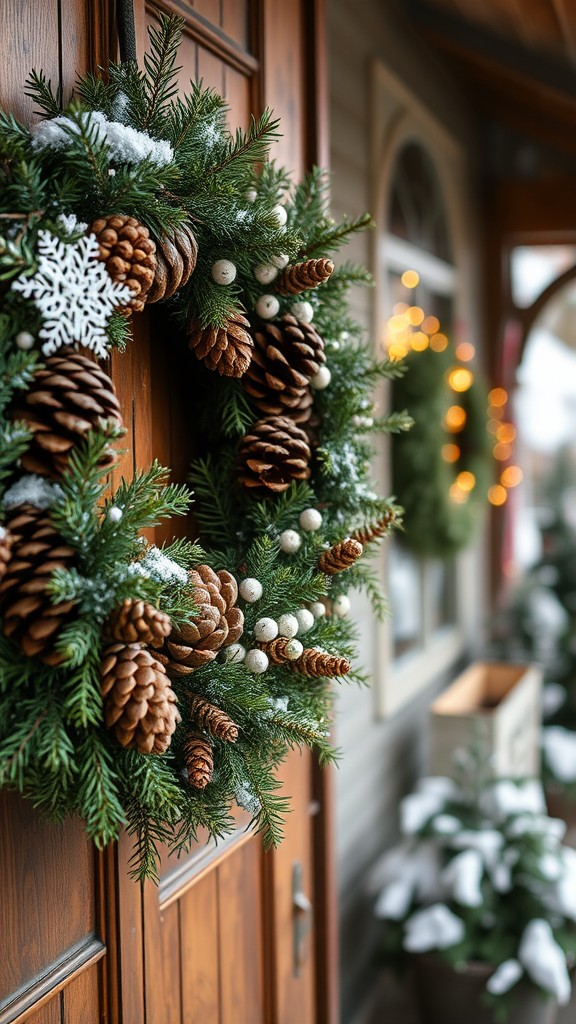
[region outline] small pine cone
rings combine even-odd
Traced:
[[[250,323],[241,313],[235,312],[227,321],[225,327],[219,329],[211,327],[202,328],[198,321],[194,321],[189,325],[188,340],[189,347],[208,369],[217,371],[221,376],[240,378],[246,373],[252,357],[253,341],[249,333]]]
[[[305,432],[287,417],[276,416],[269,419],[262,419],[256,422],[249,433],[240,441],[239,454],[241,469],[239,479],[240,483],[255,495],[265,497],[283,492],[288,489],[292,480],[304,480],[309,478],[311,473],[310,467],[311,451]]]
[[[106,641],[111,643],[118,642],[129,644],[137,642],[154,646],[161,646],[164,640],[170,633],[172,626],[169,616],[149,603],[142,600],[126,598],[121,605],[112,612],[104,626],[104,634]]]
[[[0,610],[3,634],[14,640],[27,657],[37,657],[45,664],[55,666],[61,664],[65,656],[54,647],[62,628],[75,618],[76,612],[74,600],[53,604],[48,589],[55,568],[72,568],[75,558],[75,551],[65,543],[55,528],[48,512],[39,510],[30,504],[24,504],[15,509],[8,519],[7,530],[12,536],[12,556],[4,566],[4,572],[0,582]]]
[[[120,745],[126,748],[135,748],[142,753],[162,754],[169,748],[173,734],[181,718],[176,705],[177,699],[163,666],[151,653],[139,644],[120,644],[111,645],[104,651],[101,669],[102,684],[101,690],[104,701],[104,718],[106,726],[114,729],[114,734]]]
[[[320,259],[310,259],[287,267],[277,278],[275,283],[276,291],[282,295],[294,295],[317,287],[330,277],[334,269],[334,263],[330,259],[322,258]]]
[[[334,575],[348,568],[356,562],[363,555],[363,548],[362,543],[355,539],[349,537],[321,553],[317,565],[319,571],[329,575]]]
[[[196,266],[198,249],[196,238],[190,226],[185,223],[175,229],[172,237],[164,236],[158,241],[156,249],[156,259],[157,263],[154,279],[147,296],[147,303],[153,303],[168,299],[180,288],[186,284],[191,276]]]
[[[111,378],[91,359],[71,349],[62,349],[56,354],[45,359],[43,367],[36,371],[29,389],[20,395],[18,402],[11,410],[11,418],[25,423],[32,436],[31,444],[21,459],[22,465],[28,472],[57,478],[61,477],[67,466],[69,457],[74,447],[84,440],[90,430],[110,420],[121,428],[122,422],[119,404]],[[101,468],[104,473],[117,461],[118,453],[110,446],[102,457]]]
[[[323,340],[311,324],[301,323],[291,314],[286,314],[276,321],[264,324],[254,331],[254,349],[252,360],[243,380],[245,390],[258,410],[267,416],[285,415],[299,423],[305,423],[312,415],[312,397],[308,383],[326,360]]]
[[[12,555],[12,549],[14,541],[14,536],[6,529],[0,526],[0,583],[6,574],[9,561]]]
[[[213,776],[214,764],[212,745],[208,739],[199,733],[189,733],[184,743],[184,754],[189,783],[197,789],[204,789]]]
[[[156,244],[150,237],[149,230],[135,218],[123,215],[113,215],[106,218],[99,218],[91,226],[91,232],[96,235],[100,249],[100,258],[105,264],[111,278],[116,282],[122,282],[129,286],[134,296],[128,304],[127,313],[131,310],[138,312],[143,309],[156,272]]]
[[[189,707],[191,716],[201,729],[222,740],[229,742],[236,742],[239,732],[238,727],[232,719],[221,709],[208,701],[198,694],[194,694],[191,699]]]
[[[199,610],[197,615],[177,630],[173,630],[170,636],[166,639],[158,656],[171,674],[179,676],[189,675],[197,668],[215,659],[220,649],[238,641],[243,632],[244,614],[236,605],[238,590],[235,578],[224,569],[216,573],[208,565],[201,565],[189,572],[189,580],[193,590],[194,603]]]
[[[268,656],[270,663],[275,664],[283,664],[293,659],[286,652],[287,647],[291,642],[290,638],[282,637],[278,637],[273,640],[258,645]]]
[[[364,546],[384,536],[392,527],[397,521],[397,512],[393,509],[388,509],[378,521],[355,530],[350,539],[356,540]]]
[[[350,671],[351,665],[350,661],[344,657],[339,657],[314,648],[307,648],[299,659],[290,663],[293,670],[301,674],[313,677],[331,677],[344,676]]]

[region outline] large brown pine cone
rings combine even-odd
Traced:
[[[286,267],[276,280],[275,287],[277,292],[283,295],[294,295],[310,289],[316,288],[330,277],[334,269],[334,263],[330,259],[322,258],[320,259],[311,259],[295,264]]]
[[[143,310],[156,270],[156,244],[150,237],[148,228],[132,217],[118,214],[107,217],[98,218],[91,226],[91,232],[96,235],[100,249],[100,258],[105,264],[109,274],[114,281],[128,285],[132,291],[134,296],[127,307],[137,312]]]
[[[287,417],[277,416],[257,421],[240,443],[239,456],[241,467],[239,481],[255,495],[264,496],[281,493],[289,488],[291,481],[309,479],[311,452],[307,437],[303,430]]]
[[[102,685],[101,690],[104,701],[104,717],[106,726],[114,729],[115,737],[123,747],[137,749],[142,753],[162,754],[169,748],[174,730],[181,719],[176,705],[177,699],[163,666],[151,653],[139,644],[115,644],[104,650],[101,668]]]
[[[197,260],[198,246],[194,233],[189,225],[184,224],[177,227],[171,237],[164,236],[158,241],[156,249],[156,258],[157,264],[154,279],[147,296],[147,303],[153,303],[168,299],[180,288],[184,286],[188,281],[195,268]]]
[[[138,643],[160,646],[171,631],[172,625],[169,616],[149,603],[138,599],[126,598],[119,607],[112,612],[105,624],[104,635],[109,642]]]
[[[54,527],[48,511],[41,511],[28,503],[13,510],[6,525],[13,538],[12,555],[0,584],[0,611],[3,634],[16,642],[27,657],[37,657],[46,664],[56,666],[64,660],[64,655],[54,648],[60,632],[76,615],[74,601],[53,604],[48,589],[55,568],[70,568],[74,563],[75,551],[65,543]]]
[[[188,327],[188,343],[190,348],[209,370],[217,371],[221,376],[240,378],[245,374],[250,364],[254,342],[249,332],[250,324],[246,317],[237,312],[227,320],[225,327],[219,329],[211,327],[202,328],[200,322],[194,321]]]
[[[326,360],[323,341],[311,324],[302,323],[290,314],[286,314],[278,320],[264,324],[253,332],[255,345],[250,365],[244,377],[244,386],[254,405],[264,414],[269,416],[280,415],[288,416],[299,424],[309,420],[312,410],[312,397],[308,383]]]
[[[22,466],[31,473],[59,478],[66,469],[72,449],[84,439],[90,430],[110,420],[121,428],[122,422],[119,404],[111,379],[94,361],[71,349],[65,349],[45,359],[44,367],[36,371],[29,389],[20,395],[11,412],[12,419],[24,422],[33,435],[30,446],[22,457]],[[104,473],[118,460],[117,452],[109,446],[102,460],[101,467]]]
[[[196,669],[213,660],[221,648],[236,642],[243,633],[244,614],[235,604],[238,594],[237,583],[233,576],[224,569],[216,573],[208,565],[201,565],[189,572],[189,579],[193,589],[194,604],[198,607],[198,614],[190,621],[176,630],[166,639],[158,656],[170,673],[178,676],[189,675]]]

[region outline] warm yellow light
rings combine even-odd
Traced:
[[[453,405],[447,411],[444,418],[444,425],[447,430],[454,433],[461,431],[463,429],[466,422],[466,412],[461,406]]]
[[[470,342],[462,342],[457,345],[455,352],[457,358],[463,362],[471,361],[474,357],[475,353],[475,348]]]
[[[411,325],[416,326],[420,326],[424,319],[424,311],[420,307],[416,306],[412,306],[408,308],[406,314],[406,318]]]
[[[448,383],[452,390],[461,393],[469,389],[473,381],[473,373],[469,369],[462,367],[455,367],[448,373]]]
[[[495,435],[500,427],[500,422],[496,419],[489,419],[487,422],[487,430],[490,434]]]
[[[412,270],[406,270],[402,275],[401,280],[404,287],[411,289],[416,288],[420,280],[419,275],[416,271]]]
[[[395,342],[391,344],[388,350],[388,355],[391,360],[400,360],[406,357],[408,351],[408,347],[406,344],[402,344]]]
[[[430,347],[433,351],[440,352],[445,351],[448,345],[448,341],[447,336],[441,333],[437,333],[432,336],[430,340]]]
[[[492,419],[499,419],[503,418],[504,414],[504,408],[492,405],[490,405],[487,410],[488,416]]]
[[[429,339],[426,334],[421,331],[416,331],[411,336],[411,346],[413,350],[418,351],[424,351],[428,347],[429,343]]]
[[[458,445],[454,444],[444,444],[441,450],[442,457],[446,462],[453,463],[459,459],[461,453]]]
[[[508,400],[508,394],[504,388],[496,387],[489,392],[488,399],[490,404],[496,406],[504,406]]]
[[[460,488],[457,481],[450,486],[449,493],[450,498],[455,502],[459,504],[465,503],[468,500],[469,494],[466,490]]]
[[[496,484],[489,488],[487,496],[490,503],[495,506],[501,506],[507,501],[507,492],[505,488],[499,484]]]
[[[511,423],[502,423],[499,427],[496,434],[498,441],[505,444],[510,444],[516,439],[516,429]]]
[[[393,307],[393,312],[398,315],[405,314],[408,309],[408,304],[404,302],[397,302]]]
[[[394,316],[390,317],[387,323],[387,328],[389,332],[396,333],[407,330],[407,321],[405,315],[399,314],[395,314]]]
[[[476,482],[476,477],[471,471],[461,471],[456,478],[456,483],[461,490],[468,492],[472,491],[474,489]]]
[[[505,443],[496,443],[493,448],[493,457],[499,461],[507,461],[511,457],[513,449],[512,450],[512,445]]]
[[[440,322],[437,317],[433,316],[426,316],[422,323],[422,330],[430,335],[434,334],[438,332],[440,328]]]
[[[507,488],[511,488],[520,484],[523,478],[523,473],[520,467],[515,465],[511,465],[502,472],[500,479],[500,483]]]

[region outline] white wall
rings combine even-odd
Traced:
[[[355,214],[374,208],[376,169],[370,164],[375,125],[386,121],[386,96],[381,90],[374,110],[373,63],[376,58],[399,79],[461,145],[464,157],[461,194],[465,276],[461,285],[473,328],[478,328],[478,269],[474,254],[480,247],[474,220],[474,154],[476,142],[471,112],[460,104],[457,90],[446,69],[417,39],[403,12],[403,5],[389,0],[327,0],[327,28],[330,87],[331,168],[333,175],[333,205],[336,216],[343,213]],[[373,691],[342,687],[337,706],[336,739],[344,754],[337,776],[337,847],[341,911],[342,982],[345,1024],[351,1021],[374,974],[371,964],[374,935],[365,882],[370,864],[396,836],[398,800],[424,766],[427,707],[432,696],[446,680],[433,677],[420,695],[389,720],[377,720]],[[362,664],[376,677],[380,674],[378,632],[366,601],[358,597],[353,611],[361,627]],[[357,288],[353,295],[353,312],[369,332],[375,329],[374,293]],[[483,592],[480,572],[467,604],[469,632],[481,635]],[[368,233],[354,238],[344,256],[372,267],[375,240]]]

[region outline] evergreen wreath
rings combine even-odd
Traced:
[[[411,431],[395,437],[392,444],[392,471],[393,489],[404,510],[404,527],[402,543],[420,556],[446,558],[469,545],[480,520],[490,473],[490,440],[486,427],[487,392],[476,371],[470,377],[470,384],[462,391],[454,391],[449,384],[450,373],[461,369],[456,358],[453,345],[449,344],[444,351],[428,349],[420,352],[410,352],[405,361],[406,375],[393,383],[393,409],[409,408],[414,421]]]
[[[370,395],[379,378],[399,376],[399,366],[374,362],[346,308],[349,285],[370,283],[366,271],[347,263],[335,269],[330,257],[350,233],[370,226],[368,215],[336,225],[328,216],[327,176],[317,169],[294,189],[284,172],[265,159],[279,129],[269,110],[245,132],[229,133],[224,99],[195,83],[188,95],[177,94],[175,66],[182,22],[165,16],[151,33],[143,71],[133,61],[109,67],[105,76],[85,75],[67,107],[42,73],[32,72],[27,88],[44,118],[30,131],[8,113],[0,113],[0,281],[0,511],[0,784],[20,791],[52,819],[78,814],[98,847],[116,839],[123,826],[135,837],[134,876],[157,878],[157,843],[185,852],[203,827],[216,839],[232,828],[231,801],[246,808],[267,844],[279,842],[287,800],[279,794],[275,771],[290,747],[307,743],[325,763],[335,756],[328,739],[333,678],[354,678],[355,629],[345,616],[349,587],[365,586],[380,613],[384,606],[372,570],[359,556],[399,522],[399,509],[374,493],[369,479],[370,433],[406,429],[408,417],[372,418]],[[181,538],[158,549],[141,532],[188,510],[193,495],[157,463],[112,490],[109,475],[123,430],[112,381],[95,360],[129,343],[131,314],[159,300],[166,302],[193,367],[201,456],[192,468],[201,543]]]

